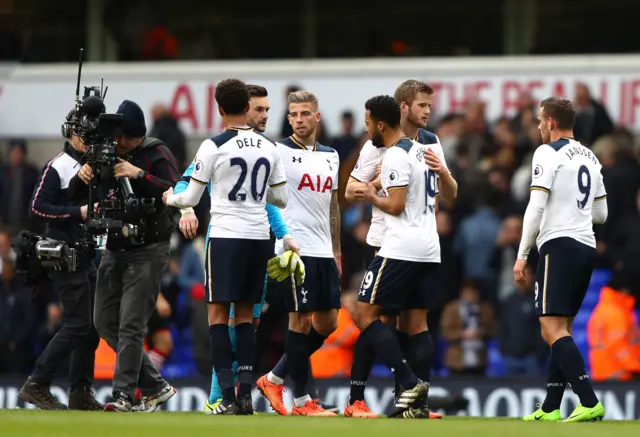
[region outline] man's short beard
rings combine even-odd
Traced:
[[[306,136],[302,136],[296,132],[295,128],[294,131],[301,139],[305,139],[314,137],[316,131],[315,127],[308,131],[308,133]]]
[[[382,148],[386,147],[384,140],[381,134],[379,132],[374,135],[371,138],[372,143],[374,147],[378,148]]]

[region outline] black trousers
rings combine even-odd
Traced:
[[[90,266],[75,272],[52,272],[52,277],[57,294],[64,311],[62,325],[37,360],[31,377],[32,381],[45,385],[50,385],[58,369],[65,359],[70,356],[69,382],[71,390],[84,386],[91,386],[93,382],[95,359],[95,352],[99,344],[100,338],[94,326],[92,314],[95,295],[95,290],[97,271],[92,261]]]
[[[144,396],[152,396],[162,390],[167,384],[144,351],[144,341],[148,321],[154,311],[161,284],[161,280],[169,259],[169,242],[158,242],[127,251],[118,252],[108,250],[104,252],[99,268],[96,302],[94,315],[96,326],[100,335],[117,354],[116,363],[113,380],[113,394],[124,393],[132,400],[138,387]]]

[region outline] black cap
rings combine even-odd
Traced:
[[[122,130],[123,135],[130,137],[142,137],[146,135],[146,127],[144,113],[138,104],[129,100],[125,100],[120,105],[116,113],[123,115]]]

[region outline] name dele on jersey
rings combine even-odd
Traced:
[[[261,144],[262,142],[260,138],[255,139],[253,138],[248,138],[246,137],[235,140],[238,147],[240,149],[247,147],[252,147],[261,148]],[[203,163],[200,159],[196,159],[193,171],[193,175],[199,175],[202,171],[204,167]]]

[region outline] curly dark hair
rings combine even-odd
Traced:
[[[399,126],[401,115],[400,107],[393,97],[386,95],[382,95],[373,97],[366,101],[365,106],[366,110],[370,111],[370,117],[376,122],[383,122],[392,128]]]
[[[226,79],[217,84],[215,92],[215,99],[219,107],[223,110],[226,115],[239,115],[245,113],[249,104],[250,94],[246,84],[238,79]]]

